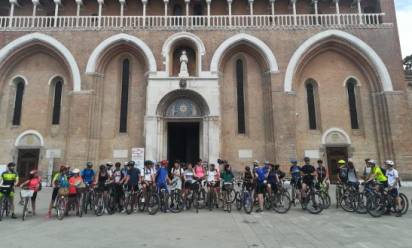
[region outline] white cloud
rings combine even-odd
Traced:
[[[397,14],[397,19],[400,38],[401,44],[402,53],[403,57],[407,56],[412,54],[412,3],[405,5],[398,5]]]

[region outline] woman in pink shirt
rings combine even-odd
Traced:
[[[30,178],[20,185],[21,188],[29,189],[34,191],[32,198],[31,196],[31,201],[32,211],[33,215],[35,215],[36,203],[37,192],[39,191],[41,182],[41,178],[42,177],[38,176],[38,171],[36,170],[32,170],[30,173]]]
[[[193,170],[195,179],[199,180],[204,179],[204,178],[206,174],[204,169],[202,165],[201,166],[201,162],[202,161],[198,162],[195,166]]]

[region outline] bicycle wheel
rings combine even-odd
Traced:
[[[331,204],[331,200],[329,194],[325,192],[320,191],[322,192],[320,192],[322,199],[323,197],[324,203],[325,204],[321,207],[324,209],[328,209],[329,208]]]
[[[183,209],[183,199],[180,193],[181,192],[174,192],[174,193],[170,195],[170,202],[174,204],[171,204],[170,211],[174,213],[178,213],[182,211]]]
[[[264,206],[266,210],[270,210],[272,207],[272,200],[270,195],[266,192],[264,195]]]
[[[381,195],[375,194],[368,197],[366,207],[368,213],[373,217],[380,217],[385,213],[386,209],[386,203],[385,199]]]
[[[242,202],[242,198],[241,194],[243,193],[239,192],[236,192],[236,199],[235,203],[237,210],[241,211],[240,210],[242,209],[242,204],[243,206]]]
[[[22,220],[24,221],[26,217],[28,211],[27,207],[28,208],[29,197],[25,197],[24,200],[23,211],[22,216]]]
[[[283,214],[289,211],[289,210],[291,206],[291,201],[288,195],[284,192],[280,194],[275,194],[272,206],[273,210],[274,210],[278,213]]]
[[[4,212],[3,205],[4,207],[4,198],[3,198],[1,199],[0,200],[0,221],[2,221],[2,219]]]
[[[110,216],[111,215],[115,213],[115,201],[113,195],[110,194],[106,197],[109,198],[105,201],[107,201],[107,208],[106,206],[107,212]]]
[[[213,194],[212,190],[209,190],[208,194],[207,192],[207,204],[209,211],[212,211],[213,207]]]
[[[406,195],[402,193],[399,194],[400,200],[400,202],[401,208],[399,212],[400,212],[400,216],[406,214],[409,208],[409,201]]]
[[[366,214],[367,212],[366,206],[367,200],[367,196],[363,193],[358,193],[355,198],[355,211],[360,214]]]
[[[250,214],[253,210],[254,203],[253,198],[251,193],[246,191],[243,195],[243,205],[244,211],[248,214]]]
[[[339,185],[336,185],[336,191],[335,189],[336,199],[336,208],[339,208],[341,200],[341,189]]]
[[[96,216],[102,216],[104,212],[104,202],[103,195],[101,195],[97,197],[95,205],[95,209],[94,211]]]
[[[88,209],[87,208],[87,203],[88,193],[86,193],[82,195],[81,200],[81,206],[80,208],[82,215],[85,214],[87,214]]]
[[[236,198],[236,193],[234,189],[230,188],[229,191],[229,200],[231,203],[231,204],[235,202]]]
[[[305,209],[309,211],[312,214],[318,214],[322,212],[323,210],[322,206],[324,205],[323,200],[320,194],[316,192],[312,192],[306,197],[308,197],[307,202],[305,206]]]
[[[160,205],[160,199],[158,194],[157,193],[153,193],[149,196],[148,203],[148,211],[150,215],[154,215],[158,212]]]
[[[296,201],[296,190],[294,186],[295,185],[292,185],[291,192],[291,201],[294,206],[296,206],[295,199]]]
[[[226,208],[228,213],[231,213],[232,201],[231,202],[230,192],[227,192],[226,195]]]
[[[66,201],[64,197],[63,196],[59,196],[56,206],[57,215],[57,219],[62,220],[63,220],[65,214],[66,208]]]
[[[344,210],[348,212],[354,212],[355,210],[355,208],[353,202],[353,198],[355,198],[351,195],[353,195],[351,192],[347,191],[342,196],[340,201],[340,205],[342,208]]]
[[[125,204],[126,212],[129,216],[132,212],[133,214],[136,199],[135,198],[134,194],[129,194],[125,201]],[[143,210],[141,211],[144,211],[144,208],[145,204],[146,203],[142,202]],[[139,211],[140,209],[140,202],[138,203],[139,207]],[[140,201],[140,198],[137,200]]]

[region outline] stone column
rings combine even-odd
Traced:
[[[232,8],[231,8],[233,0],[227,0],[228,5],[229,19],[229,26],[231,26],[232,22]]]
[[[186,21],[186,25],[188,28],[189,24],[189,8],[190,0],[185,0],[185,7]]]
[[[33,9],[32,14],[33,18],[35,15],[36,17],[37,7],[40,3],[39,4],[39,0],[32,0],[33,5]]]
[[[10,11],[9,16],[11,17],[15,16],[14,15],[15,6],[19,4],[18,3],[17,0],[9,0],[10,6],[11,4],[10,9]]]
[[[207,21],[209,27],[210,25],[210,12],[211,0],[206,0],[207,6]]]
[[[168,6],[169,0],[164,0],[164,16],[167,17],[168,15]]]
[[[249,23],[253,26],[254,25],[253,14],[253,6],[254,0],[248,0],[249,3],[250,13],[251,22]]]
[[[296,4],[297,0],[291,0],[291,1],[293,5],[293,19],[294,25],[297,25],[297,18],[296,14],[297,16]]]
[[[315,13],[315,20],[316,18],[315,22],[317,26],[319,24],[318,17],[318,0],[313,0],[314,7]]]
[[[104,0],[97,0],[98,2],[98,27],[101,27],[101,21],[102,13],[102,9],[104,2]]]
[[[142,12],[143,20],[143,26],[146,26],[146,11],[147,1],[149,0],[141,0],[143,5],[143,14]]]
[[[81,6],[83,5],[83,1],[81,0],[75,0],[77,8],[76,9],[76,27],[80,26],[79,25],[79,21]]]
[[[363,24],[362,13],[361,0],[357,0],[357,5],[359,17],[359,24]]]
[[[158,140],[159,140],[158,133],[158,117],[156,116],[146,116],[145,119],[145,132],[144,130],[145,138],[145,155],[146,159],[151,160],[157,160],[160,158],[156,155],[159,155],[160,150],[158,150],[158,145],[159,147]]]
[[[272,18],[275,14],[275,4],[276,0],[270,0],[271,8],[271,12]]]
[[[57,26],[58,17],[59,5],[61,5],[61,0],[54,0],[55,6],[54,21],[54,27],[58,27]]]
[[[215,163],[220,156],[220,128],[220,118],[217,116],[209,116],[208,119],[208,140],[209,138],[208,145],[208,161],[211,163]]]
[[[340,11],[339,4],[339,0],[333,0],[335,1],[335,5],[337,17],[337,24],[340,25]]]
[[[120,15],[122,18],[124,15],[124,5],[126,4],[126,0],[119,0],[120,8]],[[122,19],[122,24],[123,22],[123,18]]]

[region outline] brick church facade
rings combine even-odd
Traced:
[[[157,160],[165,159],[191,162],[199,158],[213,163],[218,158],[228,159],[237,171],[254,160],[268,160],[287,166],[291,158],[301,159],[305,156],[326,161],[332,174],[337,160],[351,158],[361,170],[364,158],[373,158],[381,163],[387,159],[393,159],[404,178],[411,174],[412,166],[412,84],[407,82],[403,69],[393,0],[130,0],[10,0],[0,2],[0,165],[12,161],[18,162],[19,173],[26,175],[29,168],[38,167],[46,176],[61,163],[83,168],[85,162],[127,161],[131,159],[133,148],[144,148],[146,159]],[[187,58],[187,75],[181,75],[183,50]]]

